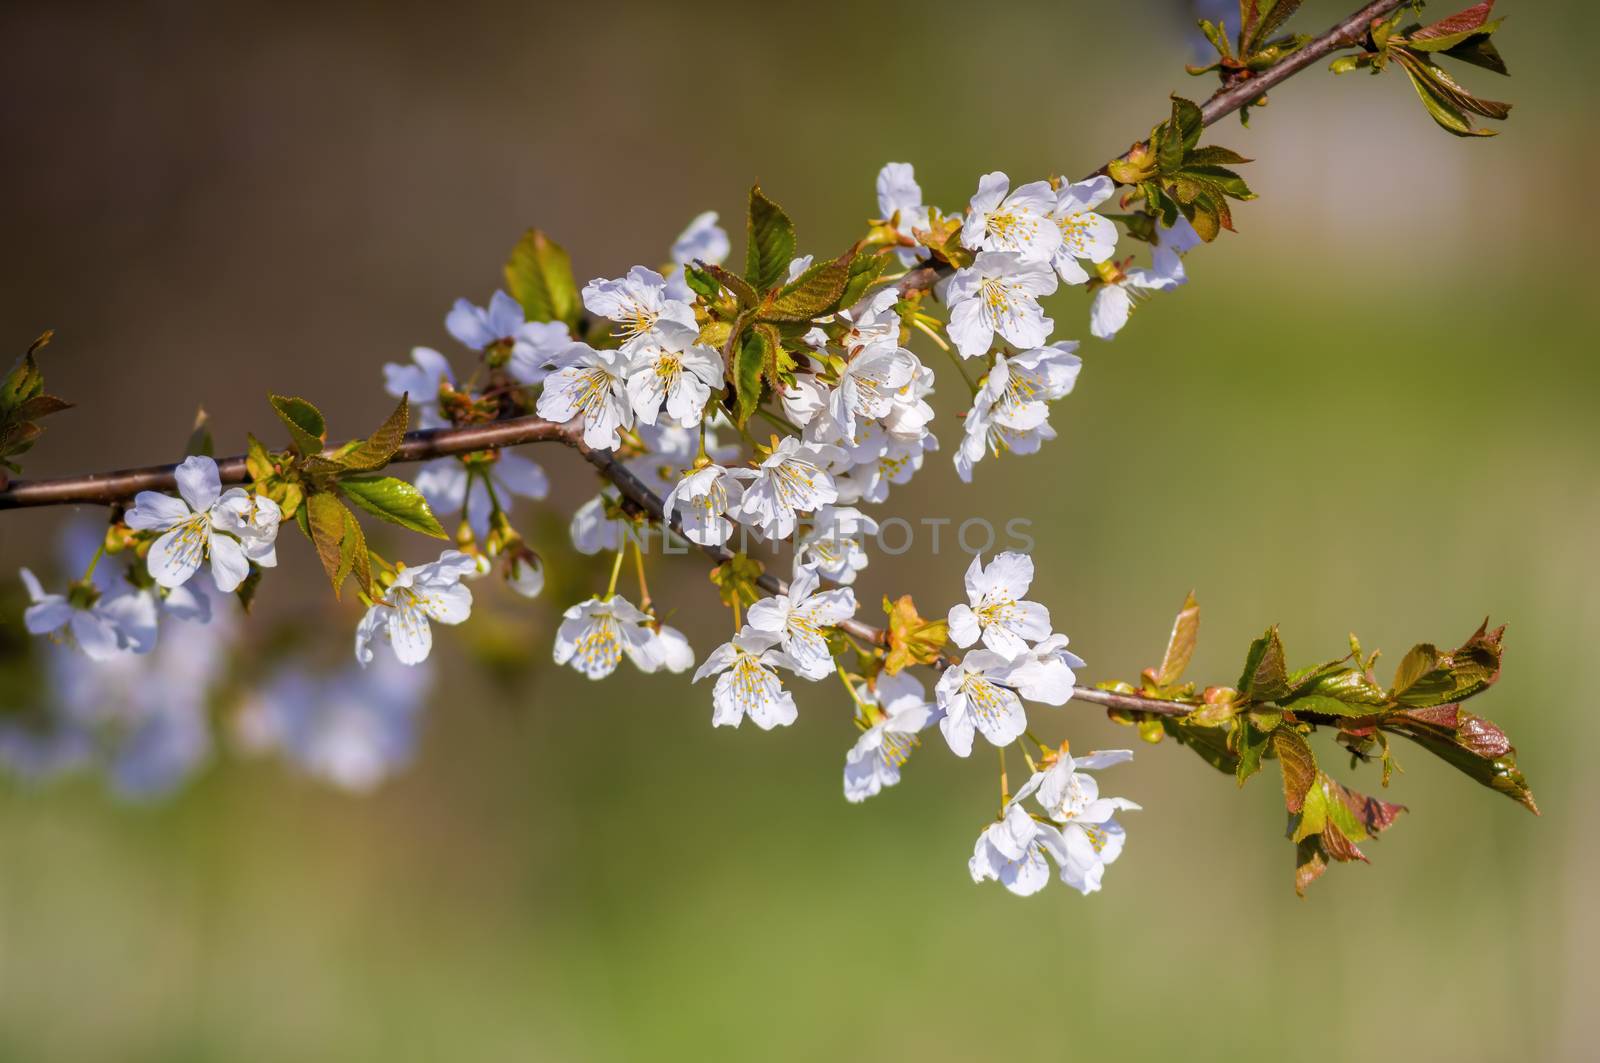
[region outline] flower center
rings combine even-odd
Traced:
[[[576,643],[576,654],[588,669],[601,668],[607,670],[614,669],[620,661],[622,653],[618,623],[612,614],[600,612],[590,615],[590,623]]]
[[[908,760],[912,750],[920,745],[920,738],[915,733],[892,732],[884,731],[879,751],[882,762],[887,766],[900,767]]]

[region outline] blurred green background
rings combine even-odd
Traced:
[[[1393,661],[1416,640],[1455,645],[1487,614],[1509,624],[1505,679],[1475,707],[1508,729],[1545,814],[1538,819],[1412,749],[1387,797],[1412,809],[1357,868],[1337,866],[1298,901],[1276,782],[1268,775],[1243,791],[1177,746],[1145,747],[1106,784],[1144,804],[1104,893],[1084,899],[1058,885],[1028,902],[969,882],[964,862],[993,805],[993,768],[925,745],[898,788],[858,808],[839,796],[841,759],[854,735],[836,686],[801,690],[801,721],[785,733],[710,729],[709,689],[623,670],[598,687],[546,665],[555,613],[605,578],[564,548],[558,517],[538,522],[557,588],[530,606],[496,596],[447,649],[418,764],[370,797],[345,797],[270,761],[224,756],[186,791],[152,807],[113,804],[95,781],[0,789],[0,1059],[19,1060],[975,1059],[996,1055],[1170,1059],[1593,1058],[1597,791],[1583,788],[1587,673],[1600,632],[1600,450],[1594,285],[1592,5],[1503,0],[1510,82],[1468,68],[1465,81],[1518,107],[1501,138],[1463,143],[1436,131],[1400,77],[1301,75],[1244,129],[1226,122],[1210,138],[1246,153],[1260,201],[1235,211],[1241,232],[1189,256],[1191,286],[1144,307],[1114,345],[1086,339],[1080,387],[1052,418],[1062,437],[1037,457],[982,463],[974,488],[952,495],[957,385],[940,359],[943,455],[889,507],[900,515],[1028,517],[1039,540],[1037,593],[1099,678],[1130,677],[1158,658],[1172,613],[1192,586],[1205,607],[1195,678],[1228,683],[1251,636],[1279,621],[1293,661],[1336,657],[1352,627]],[[46,366],[53,390],[75,400],[28,462],[33,476],[171,459],[202,402],[227,453],[268,424],[266,391],[313,395],[347,435],[386,412],[379,366],[420,343],[451,350],[441,319],[458,294],[483,302],[517,233],[538,223],[570,247],[580,278],[656,262],[689,216],[712,207],[732,221],[753,178],[796,217],[804,250],[833,254],[857,235],[884,160],[914,161],[929,201],[958,210],[984,171],[1086,173],[1149,127],[1173,89],[1199,95],[1185,3],[597,5],[9,5],[1,11],[0,336],[16,351],[46,326],[60,330]],[[930,611],[956,600],[965,558],[878,558],[858,588],[864,601],[913,590]],[[724,636],[702,565],[686,560],[657,578],[701,655]],[[61,511],[0,515],[0,572],[51,564]],[[326,596],[309,549],[291,541],[259,624]],[[1134,737],[1080,706],[1033,712],[1038,729],[1086,750]],[[575,455],[539,453],[567,505],[594,489]],[[1087,337],[1087,300],[1057,298],[1058,337]],[[488,670],[471,656],[492,642],[536,667]],[[1312,1],[1295,25],[1318,30],[1353,5]],[[1365,790],[1377,781],[1320,746],[1326,766]],[[345,653],[354,605],[320,628]]]

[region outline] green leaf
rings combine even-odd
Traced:
[[[43,417],[71,408],[71,404],[55,396],[43,393],[44,377],[38,366],[36,356],[52,339],[54,331],[47,331],[39,336],[0,382],[0,466],[19,472],[20,467],[9,459],[28,452],[43,430],[36,422]]]
[[[1301,5],[1302,0],[1241,0],[1240,56],[1248,56],[1256,52],[1272,35]]]
[[[1245,696],[1254,701],[1271,701],[1288,692],[1289,688],[1283,647],[1275,625],[1251,644],[1240,680],[1236,687]]]
[[[301,398],[273,395],[268,399],[280,419],[289,430],[294,445],[301,455],[309,457],[320,454],[326,440],[326,424],[323,415],[313,404]]]
[[[1342,669],[1338,671],[1318,676],[1302,693],[1322,695],[1333,698],[1347,705],[1367,707],[1370,712],[1374,708],[1388,705],[1390,701],[1389,694],[1357,669]]]
[[[1499,676],[1504,627],[1489,632],[1486,621],[1463,646],[1446,655],[1430,644],[1419,644],[1409,651],[1398,667],[1391,696],[1394,701],[1407,706],[1431,706],[1460,701],[1480,693],[1496,682]]]
[[[404,440],[409,421],[408,396],[402,396],[395,410],[373,434],[356,446],[340,454],[340,461],[346,469],[357,471],[374,471],[386,465]]]
[[[345,533],[348,510],[334,493],[319,491],[308,496],[305,501],[309,535],[331,583],[336,597],[340,597],[343,580],[341,569],[343,556],[342,545]]]
[[[574,328],[583,314],[580,295],[574,279],[568,253],[538,229],[529,229],[515,247],[503,270],[508,289],[522,306],[528,319],[536,321],[561,321]]]
[[[1231,198],[1242,200],[1250,200],[1256,197],[1242,177],[1235,172],[1222,166],[1212,165],[1189,165],[1186,161],[1185,168],[1179,173],[1179,179],[1198,182],[1210,189],[1214,189]]]
[[[1247,164],[1252,161],[1236,152],[1221,146],[1209,145],[1197,148],[1186,155],[1184,162],[1186,166],[1206,166]]]
[[[708,264],[703,270],[734,295],[741,308],[754,307],[761,299],[760,293],[741,277],[718,265]]]
[[[356,578],[358,590],[368,596],[372,596],[372,578],[370,568],[370,556],[362,530],[355,516],[345,507],[344,512],[345,524],[340,546],[339,570],[335,578],[336,587],[341,586],[346,578],[353,574]]]
[[[854,249],[837,258],[814,265],[780,290],[764,304],[757,316],[762,320],[780,322],[806,322],[838,308],[850,277],[851,264],[855,256]]]
[[[1391,52],[1400,62],[1429,114],[1440,127],[1457,136],[1494,136],[1497,131],[1486,128],[1474,127],[1466,112],[1472,110],[1484,113],[1480,108],[1492,106],[1501,113],[1488,115],[1503,118],[1509,111],[1509,105],[1490,101],[1480,101],[1461,90],[1448,87],[1440,69],[1424,62],[1413,53],[1398,47]],[[1463,97],[1472,100],[1473,107],[1464,107],[1461,101]]]
[[[839,307],[849,308],[855,305],[876,282],[888,266],[891,260],[887,251],[857,253],[850,263],[849,277],[839,300]]]
[[[706,270],[691,262],[684,266],[685,282],[691,290],[709,301],[715,301],[720,297],[722,289],[715,277]]]
[[[247,444],[246,465],[252,482],[262,482],[274,474],[274,464],[269,453],[261,442],[252,434],[247,434]]]
[[[1260,771],[1263,757],[1268,747],[1272,731],[1259,727],[1247,716],[1237,718],[1234,733],[1238,759],[1235,772],[1238,785],[1242,787],[1249,778]]]
[[[751,188],[747,232],[747,248],[745,277],[756,289],[764,291],[777,285],[785,276],[789,263],[795,256],[796,239],[793,223],[782,209],[764,195],[757,184]]]
[[[1319,715],[1339,717],[1358,717],[1375,715],[1373,707],[1357,704],[1352,705],[1331,696],[1313,693],[1282,701],[1282,708],[1298,715]]]
[[[773,357],[770,334],[763,329],[749,329],[741,338],[735,361],[733,382],[736,401],[736,424],[741,427],[745,425],[760,403],[762,391],[762,380],[768,360]]]
[[[340,487],[348,497],[363,509],[391,523],[439,539],[447,539],[448,535],[437,520],[422,493],[412,484],[394,477],[359,476],[343,478],[339,482]]]

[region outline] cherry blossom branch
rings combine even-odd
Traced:
[[[390,464],[426,461],[435,458],[541,442],[559,442],[575,450],[616,487],[626,507],[674,531],[681,531],[677,521],[665,518],[663,500],[609,450],[596,450],[583,443],[578,426],[558,424],[538,417],[528,416],[479,425],[408,432]],[[176,465],[163,465],[35,482],[19,482],[0,492],[0,509],[72,504],[117,504],[128,500],[141,491],[176,491]],[[1094,689],[1075,688],[1072,699],[1114,708],[1171,716],[1186,715],[1194,707],[1185,703],[1144,698]],[[241,484],[249,479],[244,455],[217,459],[222,484]],[[854,637],[879,646],[887,642],[885,630],[852,618],[837,626]],[[786,582],[768,571],[756,583],[771,595],[786,593]],[[734,555],[723,547],[705,546],[700,549],[718,564],[730,560]]]
[[[1341,48],[1354,46],[1364,39],[1374,21],[1385,17],[1412,0],[1376,0],[1349,16],[1266,70],[1253,74],[1246,70],[1231,75],[1231,84],[1214,94],[1200,106],[1204,124],[1209,125],[1240,108],[1253,103],[1271,88]]]
[[[1265,92],[1338,49],[1358,44],[1373,21],[1390,14],[1409,0],[1374,0],[1268,69],[1254,74],[1244,71],[1232,75],[1232,82],[1212,95],[1200,106],[1204,124],[1210,125],[1260,98]],[[142,490],[175,490],[174,464],[49,480],[7,482],[0,471],[0,510],[49,505],[112,504],[129,499]],[[411,432],[392,461],[417,461],[474,451],[551,440],[574,442],[565,428],[534,417],[521,417],[491,424]],[[902,293],[928,289],[950,271],[948,266],[925,266],[908,272],[897,284]],[[243,455],[218,461],[223,484],[244,483],[248,478]],[[1120,158],[1125,158],[1142,145],[1141,141]]]
[[[1230,75],[1229,83],[1202,103],[1200,109],[1204,126],[1209,126],[1261,98],[1267,91],[1336,51],[1358,44],[1368,32],[1373,21],[1389,15],[1411,0],[1374,0],[1310,41],[1278,63],[1258,73],[1242,70]],[[931,289],[937,281],[953,272],[947,263],[920,267],[907,273],[897,284],[902,295]],[[1113,163],[1125,160],[1149,144],[1139,140],[1128,151],[1090,174],[1085,179],[1104,174]]]

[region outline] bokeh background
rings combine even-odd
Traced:
[[[442,653],[416,764],[368,797],[353,797],[231,748],[224,720],[211,768],[165,802],[119,804],[93,779],[0,789],[0,1058],[11,1060],[975,1059],[1005,1052],[1051,1058],[1590,1059],[1599,926],[1588,675],[1600,630],[1600,459],[1594,297],[1592,5],[1504,0],[1509,82],[1468,68],[1468,83],[1518,106],[1501,138],[1462,143],[1434,129],[1402,79],[1304,75],[1279,90],[1248,131],[1229,121],[1210,136],[1259,160],[1247,169],[1261,200],[1235,211],[1241,232],[1189,257],[1190,286],[1143,308],[1114,345],[1085,341],[1085,370],[1042,457],[981,464],[975,487],[953,494],[954,382],[942,368],[945,454],[893,503],[901,515],[1027,517],[1039,538],[1037,592],[1099,678],[1129,677],[1158,658],[1171,614],[1192,586],[1205,608],[1195,678],[1229,682],[1251,636],[1280,621],[1293,660],[1336,657],[1352,627],[1393,661],[1414,641],[1459,642],[1486,614],[1510,624],[1504,681],[1478,707],[1512,734],[1545,814],[1538,819],[1413,750],[1388,794],[1412,809],[1357,868],[1337,867],[1297,900],[1275,780],[1235,785],[1172,744],[1145,748],[1107,783],[1144,804],[1104,893],[1084,899],[1058,885],[1028,902],[969,882],[964,861],[993,804],[993,768],[923,748],[899,788],[857,808],[839,796],[840,761],[854,734],[835,686],[801,690],[801,721],[786,733],[710,729],[708,689],[624,670],[598,687],[546,664],[555,614],[605,578],[564,547],[561,513],[595,486],[575,455],[537,454],[560,486],[547,514],[521,509],[552,569],[552,590],[532,605],[494,596]],[[655,262],[691,215],[712,207],[734,222],[753,178],[797,218],[804,250],[835,254],[873,211],[873,176],[886,159],[914,161],[929,201],[959,209],[983,171],[1086,173],[1148,128],[1196,55],[1186,3],[755,5],[700,3],[390,5],[10,4],[0,11],[0,335],[13,350],[52,326],[47,375],[79,408],[52,420],[28,472],[47,475],[171,459],[203,403],[226,453],[271,425],[267,391],[313,396],[347,435],[386,413],[379,366],[420,343],[449,348],[442,315],[458,294],[484,301],[519,231],[537,223],[569,246],[580,278]],[[913,590],[931,608],[956,600],[964,557],[877,559],[860,597]],[[654,581],[702,654],[724,635],[701,564],[687,559]],[[254,624],[265,627],[326,597],[309,548],[288,538]],[[0,571],[53,566],[65,512],[0,515]],[[1041,730],[1088,749],[1134,737],[1082,706],[1034,712]],[[330,605],[313,630],[341,657],[357,612]],[[1058,336],[1086,336],[1086,300],[1057,298]],[[1296,25],[1319,30],[1352,5],[1311,0]]]

